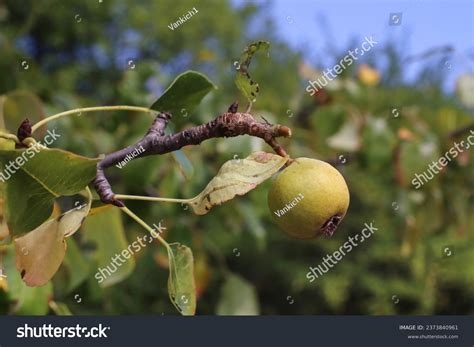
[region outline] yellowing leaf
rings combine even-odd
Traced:
[[[84,221],[90,210],[90,206],[84,205],[79,206],[79,207],[67,212],[58,218],[59,223],[58,228],[59,233],[66,238],[71,236],[77,231]]]
[[[2,280],[8,282],[8,291],[6,294],[6,299],[12,303],[8,312],[15,315],[44,315],[48,313],[48,302],[53,294],[53,289],[51,281],[47,285],[40,287],[29,287],[25,285],[15,267],[15,252],[13,244],[8,246],[0,246],[0,254],[3,255],[3,269],[5,270],[4,275],[8,276]]]
[[[74,232],[78,230],[90,210],[90,201],[89,203],[78,207],[44,223],[32,231],[14,240],[16,255],[16,268],[21,274],[23,281],[29,286],[41,286],[45,284],[52,278],[59,268],[64,258],[66,249],[65,238],[71,236]]]
[[[194,263],[192,251],[189,247],[177,243],[173,243],[168,250],[169,264],[170,272],[168,282],[168,292],[171,300],[174,305],[182,315],[194,315],[196,308],[196,288],[194,276]]]
[[[29,286],[41,286],[47,283],[57,271],[65,255],[66,246],[63,235],[60,234],[58,226],[59,222],[55,219],[48,221],[29,233],[15,240],[16,260],[16,265],[17,269],[21,274],[23,281]]]
[[[255,188],[261,183],[272,176],[287,162],[289,158],[270,153],[262,152],[256,152],[244,159],[232,160],[226,162],[221,168],[217,174],[200,194],[190,200],[188,203],[196,214],[201,215],[206,214],[213,207],[232,199],[237,195],[243,195]]]

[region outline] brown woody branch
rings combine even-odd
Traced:
[[[129,155],[136,151],[137,148],[143,147],[144,151],[130,159],[131,160],[151,155],[168,153],[179,149],[188,145],[197,145],[208,139],[222,137],[233,137],[243,135],[248,135],[262,138],[265,142],[271,146],[276,153],[282,156],[286,156],[285,150],[280,146],[276,140],[277,137],[287,137],[291,136],[291,132],[290,128],[280,125],[273,125],[267,122],[257,122],[250,113],[241,113],[237,112],[237,104],[235,103],[229,107],[229,111],[220,115],[210,122],[197,126],[189,128],[180,132],[165,135],[164,130],[168,122],[171,117],[171,113],[159,113],[153,122],[150,128],[143,138],[135,144],[106,155],[97,165],[97,173],[94,182],[94,186],[102,202],[112,204],[120,207],[124,206],[120,200],[116,199],[109,183],[105,176],[104,169],[114,165],[125,159]]]

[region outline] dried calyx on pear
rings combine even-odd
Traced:
[[[345,215],[349,205],[349,191],[346,183],[339,171],[329,164],[319,160],[307,158],[297,158],[277,176],[273,182],[268,194],[268,204],[275,222],[290,236],[300,239],[312,239],[321,235],[332,236]]]

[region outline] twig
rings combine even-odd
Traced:
[[[126,207],[124,206],[120,209],[124,212],[137,222],[139,224],[147,230],[152,236],[157,238],[159,241],[161,243],[167,248],[168,252],[171,251],[170,247],[166,241],[152,228],[144,221],[134,213]]]
[[[286,151],[276,141],[276,137],[291,137],[291,132],[290,128],[278,124],[274,125],[255,121],[251,114],[237,112],[237,106],[233,104],[229,109],[232,112],[227,112],[218,116],[211,122],[190,128],[174,134],[164,134],[164,130],[171,117],[171,113],[159,113],[144,137],[135,144],[107,155],[97,164],[97,173],[94,182],[94,186],[102,202],[113,204],[119,207],[125,206],[115,195],[104,173],[104,169],[114,165],[127,158],[132,160],[151,155],[163,154],[178,150],[186,145],[197,145],[208,139],[223,137],[233,137],[243,135],[248,135],[261,138],[272,147],[275,152],[282,156],[287,156]],[[138,148],[144,149],[138,154]]]
[[[46,118],[33,125],[31,129],[31,133],[33,133],[42,126],[47,123],[53,120],[66,116],[73,114],[79,114],[88,112],[105,111],[109,111],[126,110],[130,111],[143,112],[155,114],[158,112],[148,108],[133,106],[123,105],[117,105],[115,106],[103,106],[80,108],[70,110],[53,115]]]

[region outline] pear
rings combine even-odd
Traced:
[[[332,236],[341,221],[345,215],[349,205],[349,191],[343,176],[334,167],[327,163],[319,160],[308,158],[297,158],[278,175],[271,185],[268,195],[268,204],[277,225],[292,237],[300,239],[312,239],[322,235]]]

